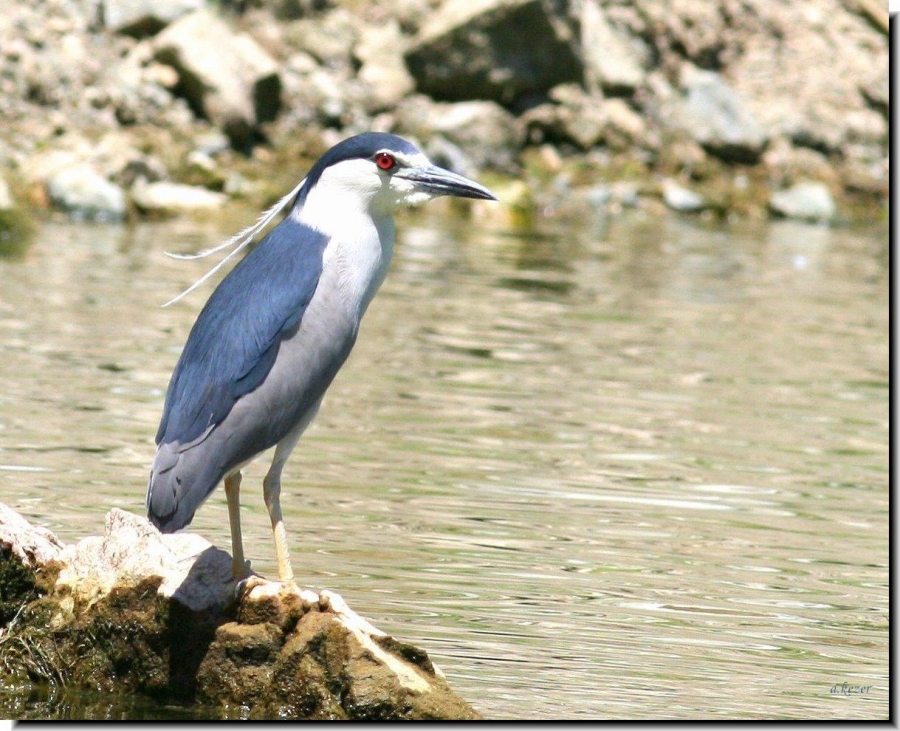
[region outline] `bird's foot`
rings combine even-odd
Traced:
[[[235,599],[241,599],[247,596],[257,588],[263,586],[271,584],[271,582],[254,573],[251,573],[238,580],[237,576],[234,591]],[[249,561],[248,566],[249,569]]]
[[[257,602],[276,598],[291,601],[299,600],[304,612],[314,608],[324,611],[329,607],[328,597],[323,597],[309,589],[302,589],[293,581],[276,581],[268,580],[256,574],[253,574],[238,582],[235,587],[235,598],[241,601]]]

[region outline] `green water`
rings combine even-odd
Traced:
[[[886,718],[888,714],[888,252],[886,227],[847,231],[783,222],[714,227],[683,219],[642,214],[546,221],[522,231],[486,205],[460,224],[446,208],[402,216],[393,270],[367,316],[357,346],[285,471],[283,504],[299,582],[335,590],[379,628],[426,649],[457,691],[489,718]],[[165,310],[158,307],[205,271],[210,262],[173,261],[161,253],[209,247],[251,220],[247,214],[229,222],[180,221],[119,228],[44,224],[26,253],[0,262],[0,499],[69,542],[102,531],[103,516],[113,505],[140,513],[165,387],[187,333],[210,287]],[[10,715],[49,718],[172,718],[191,714],[135,699],[98,699],[71,693],[6,695]],[[262,459],[246,469],[242,493],[245,546],[255,570],[274,576],[274,552],[261,495]],[[229,543],[224,494],[220,489],[198,513],[192,528],[225,548]],[[831,692],[843,682],[872,687],[864,696]]]

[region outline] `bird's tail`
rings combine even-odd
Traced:
[[[222,476],[218,474],[211,474],[207,464],[196,464],[199,460],[191,458],[190,450],[179,451],[179,445],[162,443],[158,449],[150,474],[146,498],[146,504],[149,520],[163,533],[172,533],[190,524],[196,511],[214,489]]]

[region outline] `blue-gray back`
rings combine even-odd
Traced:
[[[204,307],[192,329],[170,382],[156,443],[176,441],[183,444],[197,439],[211,426],[222,422],[239,398],[259,387],[272,368],[282,337],[298,325],[316,289],[322,269],[323,253],[329,238],[289,217],[280,224],[247,255],[218,286]]]

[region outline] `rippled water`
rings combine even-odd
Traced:
[[[438,205],[436,213],[403,215],[393,270],[368,315],[355,351],[286,469],[283,503],[298,577],[313,588],[333,588],[382,629],[425,648],[462,695],[489,718],[886,718],[888,713],[888,248],[886,227],[856,232],[785,223],[713,227],[682,219],[634,213],[622,218],[548,222],[521,231],[486,205],[461,223]],[[102,530],[103,515],[114,505],[140,513],[167,378],[209,288],[166,310],[158,307],[204,271],[208,263],[167,260],[162,250],[195,250],[215,243],[253,218],[245,211],[237,222],[182,221],[121,228],[46,224],[23,257],[0,260],[0,499],[70,541]],[[265,462],[247,468],[242,494],[246,549],[257,571],[276,573],[260,486]],[[220,489],[198,514],[193,528],[225,548],[229,543],[224,494]],[[872,687],[865,696],[834,693],[844,683]]]

